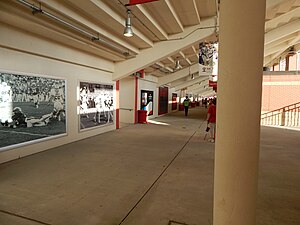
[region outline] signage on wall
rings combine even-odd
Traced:
[[[148,116],[153,115],[153,91],[141,90],[141,110],[146,110]]]

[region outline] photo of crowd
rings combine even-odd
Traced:
[[[21,74],[0,71],[0,140],[1,138],[0,148],[35,140],[43,138],[48,138],[57,135],[66,133],[65,91],[65,80],[61,79],[57,79],[40,76],[25,75]]]
[[[80,82],[79,98],[80,104],[79,108],[80,116],[80,130],[114,123],[114,112],[113,89],[113,85],[102,84],[98,84],[85,82]]]

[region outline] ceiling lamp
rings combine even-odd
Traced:
[[[180,69],[180,65],[178,57],[177,60],[175,62],[175,70],[176,70]]]
[[[125,21],[125,25],[124,34],[123,32],[124,36],[128,37],[132,37],[134,34],[131,27],[131,20],[130,16],[131,10],[128,9],[127,12],[127,17]]]

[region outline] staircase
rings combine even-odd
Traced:
[[[300,117],[299,119],[300,113],[299,115],[300,107],[300,102],[298,102],[272,111],[265,113],[264,112],[261,116],[261,125],[281,126],[299,127],[300,125]]]

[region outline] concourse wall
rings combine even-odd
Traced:
[[[110,125],[99,126],[99,127],[82,131],[79,130],[79,117],[78,113],[79,101],[78,94],[80,81],[95,83],[113,84],[115,89],[115,84],[112,80],[111,72],[114,67],[113,63],[95,56],[76,49],[67,47],[40,37],[35,36],[29,33],[0,22],[0,70],[10,71],[20,73],[45,76],[55,78],[61,78],[66,80],[66,112],[67,118],[66,135],[45,141],[38,141],[28,144],[22,144],[0,151],[0,163],[12,160],[59,146],[115,129],[116,123],[116,118],[114,118],[114,123]]]
[[[285,106],[300,102],[300,74],[296,71],[292,72],[277,71],[279,72],[264,72],[263,78],[262,101],[262,112],[266,112],[278,109]]]

